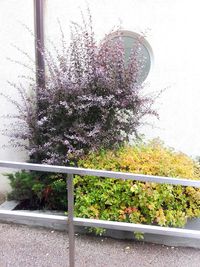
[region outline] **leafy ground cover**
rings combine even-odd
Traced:
[[[188,219],[200,216],[200,189],[196,189],[192,187],[175,186],[164,184],[163,185],[154,183],[133,181],[127,181],[95,177],[84,177],[76,176],[74,180],[75,192],[75,215],[81,217],[137,223],[153,224],[164,226],[174,226],[181,227],[185,225]],[[185,154],[177,152],[170,148],[164,146],[164,144],[158,140],[154,140],[147,143],[139,142],[133,146],[127,145],[115,150],[101,150],[98,152],[93,152],[79,160],[79,167],[126,172],[156,175],[161,176],[179,177],[193,179],[200,179],[200,168],[198,163],[194,161]],[[20,200],[29,200],[32,205],[45,208],[67,210],[65,177],[53,174],[45,176],[46,186],[38,177],[36,173],[26,172],[24,171],[9,175],[13,191],[9,197]]]
[[[76,210],[76,216],[100,219],[137,223],[154,224],[165,226],[176,226],[181,227],[185,225],[187,219],[200,216],[200,189],[196,189],[191,187],[175,186],[164,184],[159,184],[146,182],[126,181],[93,177],[76,177],[75,181],[76,195],[76,200],[75,204]],[[114,151],[108,150],[103,150],[97,153],[92,153],[78,163],[83,167],[98,169],[146,174],[175,177],[183,177],[193,179],[200,179],[200,173],[199,165],[183,153],[178,153],[171,149],[166,147],[158,140],[154,140],[146,144],[142,142],[134,146],[126,146]]]

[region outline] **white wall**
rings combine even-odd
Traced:
[[[162,0],[126,0],[122,1],[116,0],[88,0],[94,23],[94,28],[99,41],[116,25],[122,24],[123,29],[138,32],[147,32],[147,40],[151,44],[154,54],[154,66],[147,80],[148,85],[145,91],[158,91],[166,88],[156,105],[160,117],[159,121],[153,120],[154,128],[148,126],[140,130],[150,137],[159,137],[164,140],[166,144],[191,155],[200,155],[200,145],[198,132],[200,132],[200,107],[199,103],[200,95],[199,91],[200,77],[200,70],[199,66],[200,54],[200,38],[198,33],[200,24],[199,9],[199,0],[170,0],[166,1]],[[10,62],[6,60],[7,56],[17,60],[21,58],[20,54],[8,44],[13,43],[25,50],[34,57],[34,43],[32,37],[18,22],[19,20],[33,30],[33,0],[0,0],[0,91],[9,92],[16,97],[16,92],[6,84],[6,80],[16,80],[18,74],[24,73],[24,69],[14,65]],[[80,22],[81,17],[80,13],[80,9],[85,10],[86,6],[85,1],[77,0],[46,0],[45,11],[45,23],[46,35],[57,44],[60,35],[57,21],[58,17],[62,24],[67,36],[69,36],[69,25],[70,21]],[[11,149],[4,150],[0,149],[0,160],[25,160],[26,154]],[[14,109],[4,100],[0,99],[0,113],[1,115]],[[7,143],[7,138],[0,136],[0,145]],[[3,127],[4,121],[0,118],[0,131]],[[3,187],[1,183],[0,191]]]
[[[33,0],[1,0],[0,3],[0,92],[11,95],[14,99],[18,99],[18,95],[15,89],[8,85],[7,80],[14,82],[17,82],[18,80],[17,76],[23,74],[29,74],[24,68],[9,61],[7,58],[8,57],[14,60],[24,61],[24,62],[28,63],[24,56],[14,48],[10,45],[13,44],[17,46],[25,51],[34,58],[34,45],[33,38],[29,32],[21,25],[24,24],[27,26],[33,31]],[[8,144],[8,138],[0,134],[0,160],[21,161],[25,160],[27,157],[26,153],[12,148],[3,149],[2,146]],[[5,98],[0,97],[0,116],[4,115],[8,113],[15,113],[16,111],[12,105],[7,102]],[[5,191],[9,189],[8,181],[5,177],[0,175],[0,190],[1,192]],[[4,125],[6,121],[0,117],[0,131],[4,129]],[[11,170],[1,170],[1,172],[9,171]]]

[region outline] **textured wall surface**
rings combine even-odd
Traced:
[[[17,46],[25,51],[34,59],[34,46],[33,37],[25,28],[23,24],[27,26],[33,32],[33,0],[1,0],[0,3],[0,91],[13,97],[15,100],[19,98],[17,91],[8,84],[7,81],[14,82],[19,82],[18,75],[26,75],[30,74],[25,68],[8,60],[8,57],[14,60],[31,64],[17,49],[12,46],[13,44]],[[0,160],[22,161],[26,159],[27,156],[25,152],[17,150],[13,148],[3,148],[1,147],[8,144],[8,139],[4,136],[0,134]],[[18,111],[4,98],[0,96],[0,116],[10,113],[10,114],[14,114]],[[8,182],[6,178],[0,175],[0,191],[4,191],[9,189]],[[8,121],[0,117],[0,131],[4,130],[4,125]],[[5,172],[7,170],[1,171],[1,172]]]

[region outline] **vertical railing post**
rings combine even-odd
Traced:
[[[67,177],[67,183],[68,201],[68,226],[69,244],[69,265],[70,267],[74,267],[75,265],[75,245],[74,228],[74,224],[73,220],[74,214],[74,195],[73,178],[73,174],[68,174]]]

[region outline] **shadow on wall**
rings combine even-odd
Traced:
[[[0,191],[0,206],[6,199],[6,194],[5,193],[1,193]]]
[[[3,195],[10,191],[11,191],[11,187],[10,187],[8,178],[6,177],[2,174],[1,173],[5,173],[7,172],[3,172],[3,170],[0,174],[0,204],[3,196]]]

